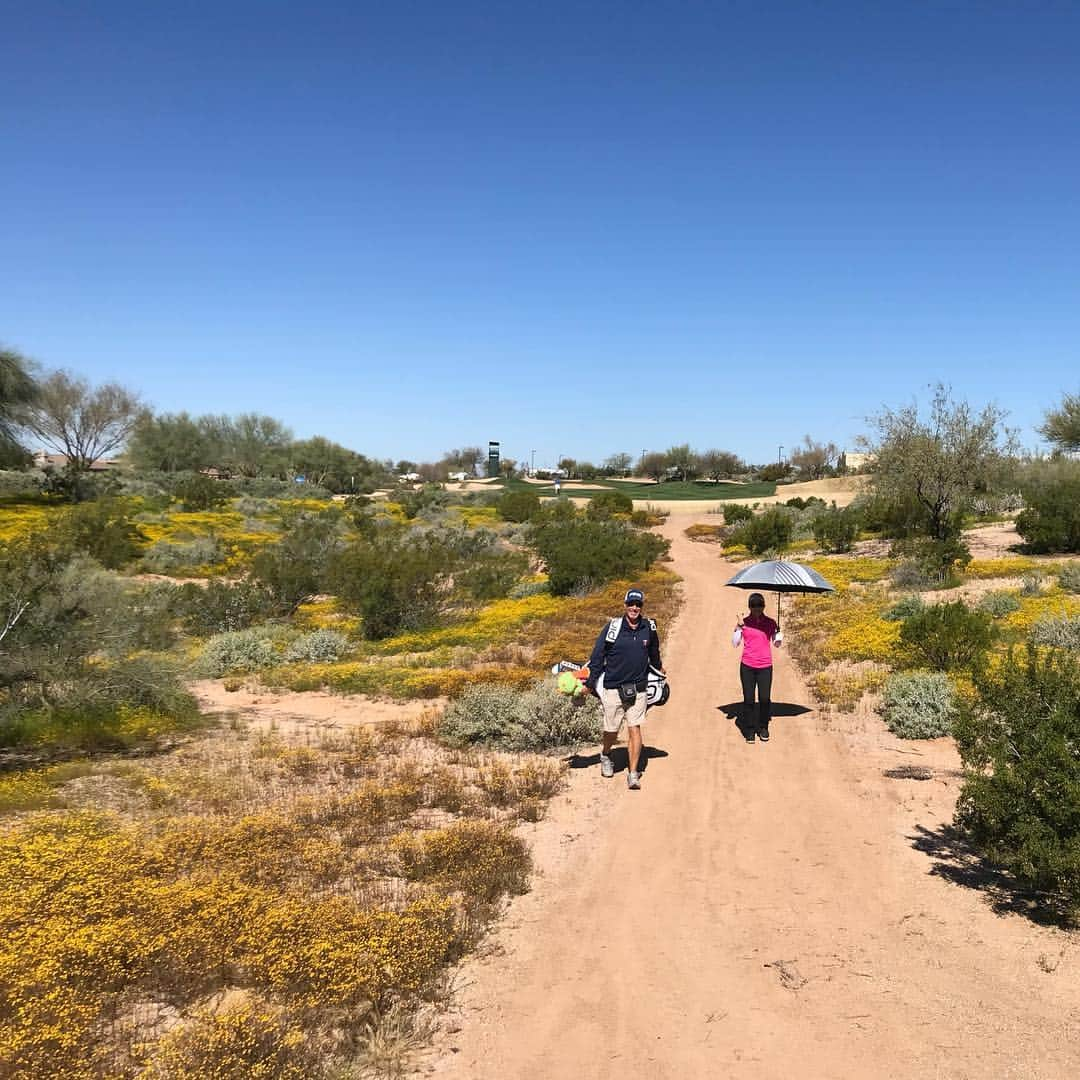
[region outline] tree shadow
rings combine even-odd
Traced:
[[[915,849],[930,857],[933,862],[930,873],[959,886],[980,891],[994,912],[1000,915],[1013,914],[1022,916],[1040,925],[1066,928],[1073,925],[1067,906],[1061,897],[1022,887],[1011,874],[987,861],[957,828],[949,824],[934,829],[917,826],[915,834],[908,837]]]
[[[600,763],[600,754],[598,750],[589,754],[573,753],[565,759],[570,769],[580,769],[594,767],[598,767]],[[615,766],[616,773],[625,772],[629,767],[629,757],[628,750],[624,744],[613,747],[611,756]],[[667,751],[653,746],[645,745],[639,762],[639,770],[644,773],[651,759],[665,758],[669,756]]]

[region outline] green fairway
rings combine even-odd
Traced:
[[[707,500],[752,500],[775,495],[776,485],[770,482],[746,483],[699,481],[670,481],[659,483],[616,480],[597,480],[584,483],[562,484],[562,494],[588,498],[608,489],[623,492],[635,500],[657,500],[702,501]],[[515,478],[498,482],[498,487],[507,491],[531,490],[541,497],[555,496],[554,484],[534,484]]]

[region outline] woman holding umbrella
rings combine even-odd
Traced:
[[[772,645],[782,645],[782,635],[776,622],[765,614],[765,601],[762,593],[754,592],[748,597],[749,614],[738,619],[732,638],[733,646],[742,645],[743,651],[740,666],[746,741],[754,743],[754,732],[750,719],[754,708],[755,690],[758,703],[758,717],[757,736],[763,742],[769,742],[769,726],[771,717]]]

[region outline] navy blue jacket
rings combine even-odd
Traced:
[[[648,676],[649,666],[661,667],[658,635],[647,618],[641,616],[636,629],[631,628],[624,614],[616,640],[609,644],[607,640],[610,622],[605,624],[597,639],[589,661],[589,674],[586,684],[590,690],[595,690],[597,680],[603,672],[605,689],[612,689],[622,685],[631,684],[643,688]]]

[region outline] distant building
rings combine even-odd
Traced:
[[[40,450],[33,455],[34,466],[39,469],[63,470],[68,464],[69,460],[68,455],[47,452]],[[114,469],[120,465],[116,459],[97,459],[90,464],[89,471],[96,472],[102,472]]]
[[[403,483],[408,483],[417,482],[421,480],[420,474],[415,472],[400,474],[398,480]]]
[[[853,473],[863,471],[876,460],[876,455],[868,452],[846,451],[842,454],[842,457],[846,470]]]

